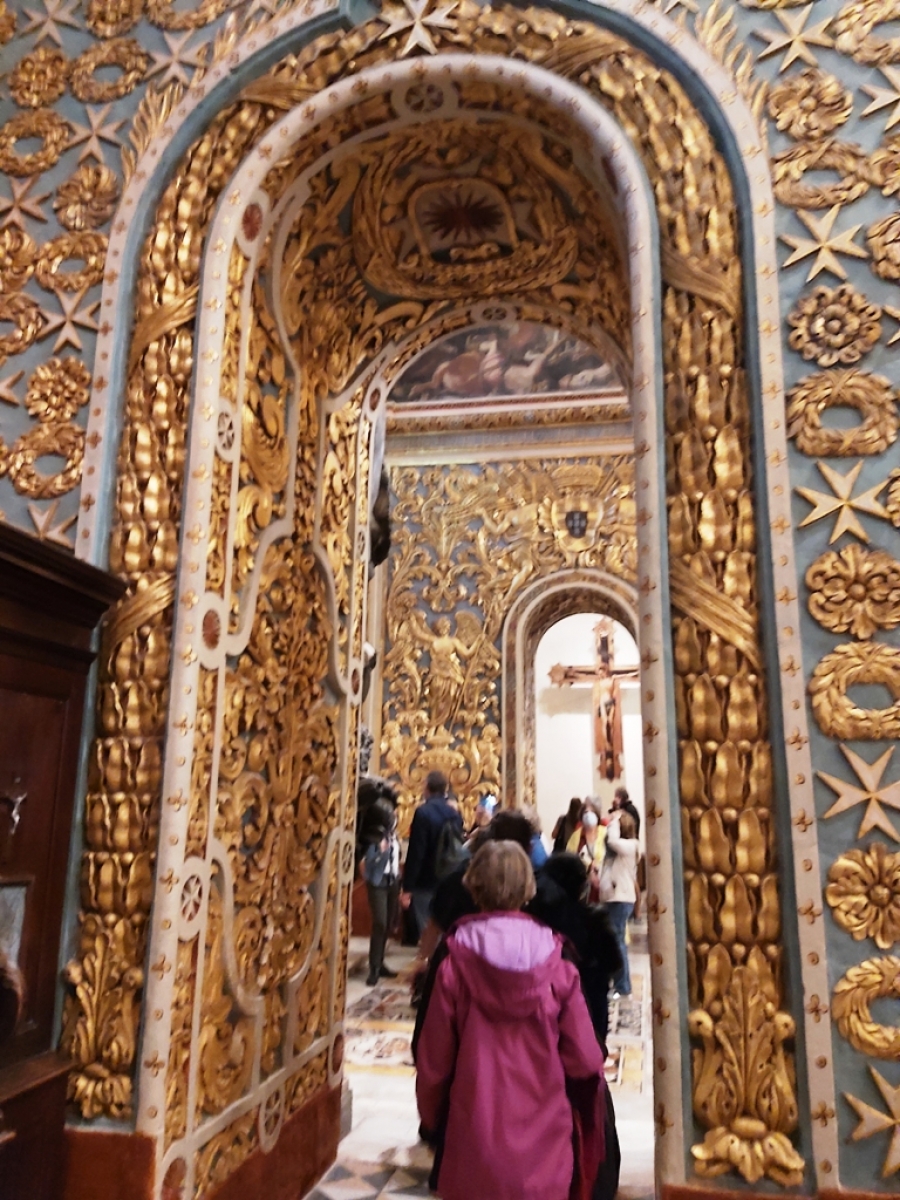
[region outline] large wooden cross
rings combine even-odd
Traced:
[[[619,684],[622,679],[637,680],[640,673],[634,668],[618,668],[613,665],[613,622],[608,618],[602,618],[594,628],[596,655],[595,665],[591,667],[557,664],[552,667],[549,673],[551,684],[558,687],[569,687],[583,684],[592,686],[595,736],[595,748],[599,758],[600,775],[612,782],[620,778],[623,772],[622,753],[622,722]]]

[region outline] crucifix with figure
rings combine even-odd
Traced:
[[[620,680],[635,680],[640,678],[635,668],[618,668],[613,665],[613,639],[614,623],[608,618],[603,618],[594,628],[596,655],[594,666],[554,665],[548,673],[552,686],[565,687],[590,684],[593,688],[593,707],[595,738],[595,747],[599,760],[599,775],[613,783],[623,775],[622,752],[623,748],[620,694]]]

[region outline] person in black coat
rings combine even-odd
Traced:
[[[624,787],[620,787],[615,790],[611,810],[612,812],[621,811],[629,813],[635,822],[636,830],[635,836],[639,837],[640,833],[641,819],[638,810],[634,804],[630,799],[627,791]]]

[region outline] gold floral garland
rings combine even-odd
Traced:
[[[13,332],[0,334],[0,363],[4,362],[6,357],[23,352],[38,338],[45,325],[45,318],[38,303],[29,296],[20,293],[0,297],[0,323],[8,322],[16,326]]]

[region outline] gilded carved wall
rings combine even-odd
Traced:
[[[153,168],[115,150],[129,134],[140,151],[161,135],[201,60],[219,71],[238,43],[222,2],[179,13],[165,5],[39,3],[26,11],[3,5],[0,30],[9,71],[2,82],[0,253],[5,377],[0,383],[0,504],[10,519],[64,545],[91,533],[100,433],[85,428],[116,404],[123,415],[109,564],[132,585],[105,636],[88,790],[78,955],[69,968],[65,1043],[78,1062],[72,1096],[83,1114],[125,1118],[133,1105],[139,1017],[148,980],[174,989],[165,1055],[143,1055],[146,1087],[160,1074],[172,1104],[168,1141],[243,1091],[249,1054],[270,1065],[286,1044],[284,980],[309,942],[302,894],[283,889],[285,867],[342,824],[355,718],[330,689],[361,641],[361,573],[346,537],[348,480],[359,503],[357,397],[326,405],[392,336],[408,332],[435,302],[412,273],[403,277],[420,307],[382,321],[340,243],[316,247],[335,258],[333,291],[285,301],[315,319],[294,322],[295,360],[315,366],[295,396],[256,281],[233,251],[219,273],[231,277],[220,400],[210,416],[209,515],[186,526],[184,576],[175,580],[184,497],[185,429],[200,410],[190,402],[205,229],[235,167],[278,117],[348,71],[433,49],[498,53],[545,65],[602,100],[643,154],[661,221],[668,489],[681,806],[686,828],[694,1084],[698,1171],[795,1182],[800,1168],[791,1141],[797,1120],[780,921],[799,923],[799,945],[824,927],[834,992],[804,996],[807,1022],[834,1022],[832,1043],[809,1066],[811,1081],[839,1072],[846,1097],[812,1106],[815,1128],[839,1129],[850,1144],[813,1165],[819,1179],[884,1189],[897,1171],[897,1050],[876,1002],[896,997],[897,809],[890,750],[866,745],[895,737],[897,704],[868,700],[852,689],[878,683],[896,697],[897,374],[891,350],[898,307],[895,40],[878,28],[893,11],[871,0],[729,7],[685,0],[664,6],[678,24],[660,26],[674,51],[700,42],[729,67],[769,122],[781,271],[766,284],[781,301],[783,324],[763,320],[757,332],[763,356],[782,343],[789,391],[761,397],[766,422],[784,422],[792,447],[765,469],[795,491],[795,561],[808,611],[778,639],[802,638],[802,649],[784,663],[784,689],[805,672],[814,727],[787,751],[812,757],[817,789],[794,828],[819,830],[821,902],[804,902],[797,916],[776,896],[772,782],[759,640],[745,344],[733,195],[722,156],[672,78],[613,38],[542,15],[479,14],[464,3],[449,21],[398,8],[343,37],[331,35],[228,103],[172,174],[142,251],[127,381],[110,386],[114,363],[92,349],[121,317],[99,299],[117,286],[106,252],[131,219],[127,204],[112,224],[124,177]],[[199,1149],[191,1171],[208,1188],[278,1127],[278,1105],[261,1123],[252,1104]],[[555,293],[532,256],[527,285],[575,319],[584,306],[622,336],[625,317],[609,295]],[[258,997],[223,1006],[243,982],[227,963],[219,899],[237,894],[243,963],[256,966]],[[283,685],[266,672],[298,655],[311,662],[307,695],[265,718],[257,697]],[[372,315],[357,344],[325,352],[321,321],[337,298]],[[180,912],[175,954],[149,958],[147,917],[153,896]],[[155,870],[159,826],[184,820],[183,843],[204,871]],[[290,1023],[320,1030],[321,962],[310,961]],[[170,669],[201,653],[189,721],[170,705]],[[328,145],[322,136],[292,163],[275,165],[264,189],[273,202]],[[330,228],[355,194],[355,181],[323,175],[318,203]],[[171,720],[190,779],[183,791],[163,789],[163,744]],[[284,1092],[280,1112],[330,1077],[319,1049]],[[392,239],[390,212],[371,236],[370,279],[401,288],[383,264]],[[211,1026],[221,1017],[231,1040],[189,1045],[187,1013],[197,1005]],[[285,607],[285,595],[303,596],[319,634],[314,655]],[[285,485],[287,410],[295,412],[307,452]],[[731,1075],[723,1047],[743,1046],[760,1025],[765,1052]],[[286,567],[259,549],[273,521],[296,546]],[[320,907],[323,928],[340,926],[339,871],[333,867]],[[307,807],[290,785],[311,753],[321,785]],[[319,591],[309,538],[331,551],[333,591]],[[227,734],[229,755],[214,784],[209,744]],[[282,904],[294,934],[285,948],[271,942]],[[271,838],[288,805],[303,834]],[[460,665],[472,641],[458,625],[448,633]],[[204,933],[190,935],[195,887],[201,887]],[[240,5],[239,21],[264,22],[266,4]],[[729,14],[748,54],[730,56]],[[172,653],[175,604],[187,631]],[[200,985],[191,978],[201,954],[212,966]],[[790,789],[809,788],[806,772],[788,771]],[[312,501],[320,471],[329,499]],[[253,333],[235,313],[259,313]],[[797,598],[777,595],[776,616]],[[857,427],[832,419],[852,409]],[[244,238],[257,219],[246,206]],[[766,1086],[747,1082],[758,1065]]]
[[[429,770],[444,770],[470,821],[479,796],[504,793],[501,765],[502,751],[501,643],[504,625],[515,601],[530,584],[566,568],[596,568],[633,582],[636,570],[635,509],[633,461],[626,455],[591,461],[568,460],[492,463],[453,467],[395,467],[391,475],[393,535],[386,600],[385,690],[380,769],[401,786],[401,827],[406,828]]]

